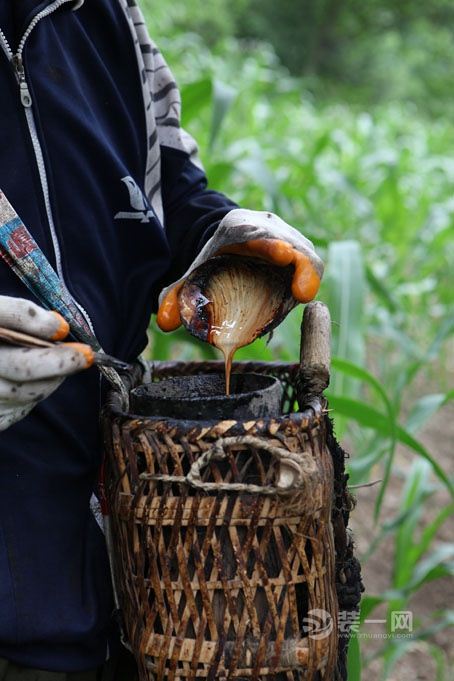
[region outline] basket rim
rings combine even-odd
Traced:
[[[122,398],[119,390],[113,388],[108,393],[102,411],[104,418],[111,417],[118,421],[134,421],[136,427],[165,423],[167,427],[179,429],[184,425],[185,430],[206,426],[211,427],[218,425],[222,427],[228,425],[229,432],[235,432],[236,426],[243,430],[242,423],[260,423],[264,429],[273,422],[283,424],[287,421],[293,427],[300,424],[304,421],[313,426],[317,426],[326,410],[326,399],[322,396],[312,397],[303,411],[251,419],[238,420],[232,419],[207,419],[201,420],[139,415],[125,410],[122,406]],[[151,371],[152,378],[160,375],[164,378],[169,378],[182,367],[198,370],[192,373],[216,373],[223,369],[225,363],[221,360],[197,361],[186,362],[180,361],[146,361],[146,365]],[[243,371],[263,373],[266,368],[271,374],[273,370],[287,370],[291,376],[297,372],[300,364],[293,362],[283,362],[237,361],[232,364],[232,371],[240,367]],[[131,371],[122,375],[128,392],[136,387],[144,372],[144,365],[136,364]]]

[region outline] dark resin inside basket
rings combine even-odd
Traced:
[[[255,374],[234,374],[231,378],[231,393],[228,397],[225,393],[225,380],[222,374],[206,374],[165,379],[155,383],[145,384],[131,391],[131,407],[134,414],[190,420],[252,419],[280,415],[283,389],[279,380],[271,376]]]

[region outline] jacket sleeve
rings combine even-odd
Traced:
[[[149,36],[142,12],[134,0],[122,0],[131,25],[142,78],[148,141],[148,155],[145,173],[145,191],[155,211],[165,228],[172,256],[171,266],[162,283],[168,283],[180,277],[192,262],[206,242],[213,234],[224,216],[238,206],[221,193],[208,189],[205,173],[198,157],[198,150],[195,141],[180,125],[181,109],[180,93],[170,70],[159,50]]]

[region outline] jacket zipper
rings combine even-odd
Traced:
[[[33,30],[40,21],[51,14],[63,5],[74,0],[56,0],[34,16],[20,40],[16,54],[13,52],[5,35],[0,27],[0,45],[11,63],[19,85],[20,100],[24,108],[27,124],[33,147],[38,170],[53,247],[58,274],[65,289],[70,293],[64,278],[62,264],[60,247],[57,235],[51,206],[47,176],[42,149],[39,139],[32,109],[32,100],[26,78],[23,61],[23,52],[26,42]],[[92,322],[86,310],[70,294],[86,321],[93,334],[95,334]]]

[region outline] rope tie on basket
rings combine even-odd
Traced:
[[[295,454],[283,448],[272,444],[263,439],[250,435],[220,438],[193,463],[187,475],[183,476],[164,474],[152,474],[142,473],[139,478],[149,481],[187,484],[202,491],[227,492],[239,492],[266,495],[285,495],[302,489],[304,485],[304,473],[313,473],[316,467],[312,455],[306,452]],[[266,451],[280,463],[280,469],[276,486],[270,485],[266,486],[244,483],[206,482],[202,480],[202,471],[210,462],[225,460],[228,456],[226,448],[240,445],[245,445]]]

